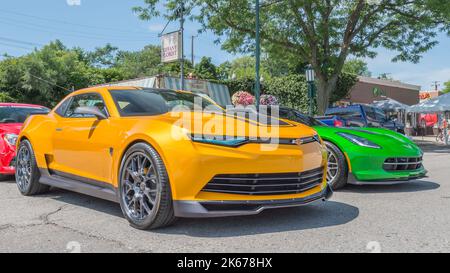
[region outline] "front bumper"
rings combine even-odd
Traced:
[[[8,152],[10,153],[3,154],[1,155],[0,162],[0,174],[8,175],[12,175],[15,174],[15,152]]]
[[[422,172],[419,172],[413,173],[409,175],[390,178],[386,178],[381,180],[364,180],[366,181],[359,180],[351,173],[348,174],[348,184],[357,185],[390,185],[401,184],[412,181],[427,177],[426,174],[427,173],[424,169]]]
[[[259,200],[237,201],[191,201],[177,200],[173,201],[175,216],[180,217],[196,218],[217,217],[251,215],[257,214],[266,209],[291,207],[307,205],[320,200],[324,201],[330,198],[333,193],[332,189],[327,185],[323,190],[315,194],[302,198],[285,199],[275,200]]]
[[[388,158],[418,158],[423,156],[420,151],[397,151],[397,152],[378,150],[380,151],[369,151],[365,154],[360,152],[349,151],[348,154],[350,169],[348,180],[348,184],[364,185],[369,184],[385,185],[402,183],[422,178],[426,176],[427,172],[423,165],[419,169],[403,170],[387,170],[383,167]]]

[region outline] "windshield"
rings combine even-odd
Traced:
[[[308,126],[327,126],[327,125],[316,119],[312,117],[303,114],[293,109],[281,108],[280,107],[279,116],[279,117],[301,123]]]
[[[10,106],[1,106],[0,109],[0,123],[23,123],[26,119],[26,118],[32,114],[46,114],[50,111],[46,108],[42,107],[41,108],[37,107],[30,107]]]
[[[157,115],[173,111],[186,110],[206,110],[220,112],[224,110],[209,100],[206,99],[201,96],[186,92],[179,92],[171,90],[143,89],[145,90],[110,90],[113,99],[119,111],[122,116],[144,116]]]

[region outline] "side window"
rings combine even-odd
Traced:
[[[65,113],[70,103],[72,98],[68,98],[63,101],[63,102],[55,111],[58,115],[63,116],[64,116]]]
[[[88,94],[84,94],[78,95],[73,97],[70,104],[65,112],[64,117],[76,118],[87,117],[95,117],[92,115],[88,115],[76,114],[75,112],[76,108],[81,107],[89,106],[90,107],[96,107],[103,113],[107,116],[108,116],[108,114],[105,103],[100,95],[96,93],[86,93]]]
[[[384,111],[379,109],[376,109],[375,111],[376,117],[378,121],[382,122],[386,121],[386,115]]]
[[[364,107],[364,110],[366,114],[368,120],[371,121],[376,121],[376,118],[374,109],[370,107]]]

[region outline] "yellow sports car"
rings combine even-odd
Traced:
[[[264,122],[226,112],[207,97],[183,91],[145,89],[130,87],[96,87],[73,92],[58,104],[49,114],[32,116],[25,121],[17,142],[16,181],[21,194],[32,195],[44,192],[51,186],[86,194],[120,203],[124,215],[132,226],[141,229],[149,229],[169,225],[178,217],[211,217],[255,214],[265,209],[303,205],[318,200],[327,200],[332,193],[326,182],[326,154],[315,131],[309,127],[298,123],[281,120]],[[217,129],[208,135],[205,131],[213,122],[218,128],[221,123],[234,133],[224,134]],[[277,133],[276,143],[268,140],[267,128]],[[191,121],[196,126],[184,126]]]

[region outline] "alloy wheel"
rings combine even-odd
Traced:
[[[18,187],[19,187],[21,191],[26,191],[30,183],[31,179],[32,166],[31,165],[31,155],[29,149],[25,146],[21,146],[17,155],[16,174]]]
[[[121,176],[122,192],[122,199],[127,215],[135,221],[141,221],[147,218],[153,214],[160,194],[160,188],[158,175],[152,162],[149,156],[142,152],[135,152],[128,157],[124,165],[124,169]]]
[[[339,173],[339,164],[337,155],[330,149],[330,148],[326,147],[328,155],[327,159],[328,163],[327,172],[327,180],[328,184],[332,185],[335,181]]]

